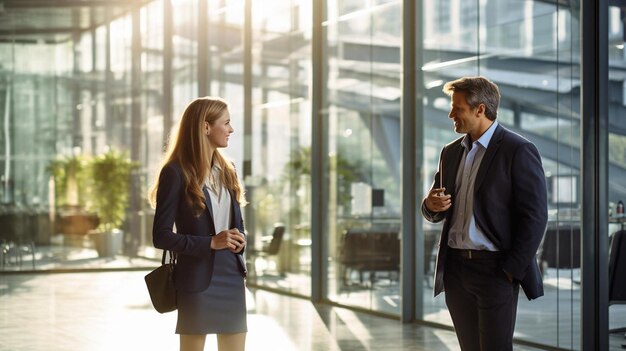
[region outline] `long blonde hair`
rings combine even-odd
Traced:
[[[179,163],[185,182],[185,191],[184,195],[187,202],[191,207],[197,209],[197,215],[206,208],[204,195],[202,189],[204,181],[211,165],[217,165],[221,168],[220,177],[221,183],[234,194],[234,199],[243,207],[246,203],[243,188],[238,178],[233,164],[225,159],[218,149],[214,150],[212,160],[209,159],[210,149],[209,142],[204,131],[204,122],[208,122],[211,126],[228,109],[228,105],[223,99],[215,97],[202,97],[194,100],[186,108],[180,120],[177,131],[172,131],[161,166],[149,193],[149,199],[152,206],[156,207],[156,197],[158,186],[158,175],[163,167],[171,163]]]

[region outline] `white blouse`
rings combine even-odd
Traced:
[[[220,181],[220,175],[221,169],[216,165],[214,165],[209,176],[205,180],[205,186],[207,187],[210,198],[211,206],[216,234],[219,234],[221,231],[229,229],[231,221],[231,198],[230,193],[224,185]]]

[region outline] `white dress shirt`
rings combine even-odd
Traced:
[[[470,249],[479,250],[498,251],[494,244],[485,236],[483,231],[476,225],[473,209],[475,179],[484,155],[498,123],[494,121],[491,126],[487,129],[479,139],[470,144],[470,138],[467,134],[461,142],[465,150],[458,169],[456,180],[456,199],[452,199],[454,206],[448,238],[448,246],[459,249]]]

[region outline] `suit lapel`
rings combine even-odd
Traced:
[[[217,234],[215,228],[215,226],[213,218],[212,206],[211,202],[210,195],[205,185],[202,189],[205,196],[205,203],[208,213],[209,228],[211,232],[210,235],[214,235]]]
[[[494,133],[482,160],[475,180],[474,189],[475,192],[479,190],[485,178],[489,168],[499,147],[505,132],[504,128],[502,126],[498,125]]]
[[[445,153],[450,155],[446,160],[447,167],[444,169],[448,170],[444,176],[444,184],[449,185],[453,185],[450,187],[446,185],[447,193],[453,195],[456,193],[456,181],[459,165],[464,152],[464,148],[460,142],[455,145],[451,146],[450,152]]]
[[[236,200],[232,191],[228,190],[231,198],[231,214],[232,212],[231,221],[231,228],[237,227],[238,223],[242,222],[241,221],[241,214],[240,207],[237,205]]]

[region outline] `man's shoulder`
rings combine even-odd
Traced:
[[[448,149],[451,147],[455,147],[461,144],[465,136],[462,136],[450,142],[444,146],[444,149]]]
[[[533,144],[530,140],[518,133],[513,131],[506,128],[501,125],[497,126],[499,127],[497,128],[501,130],[501,137],[504,142],[510,145],[514,145],[516,146],[524,144]]]

